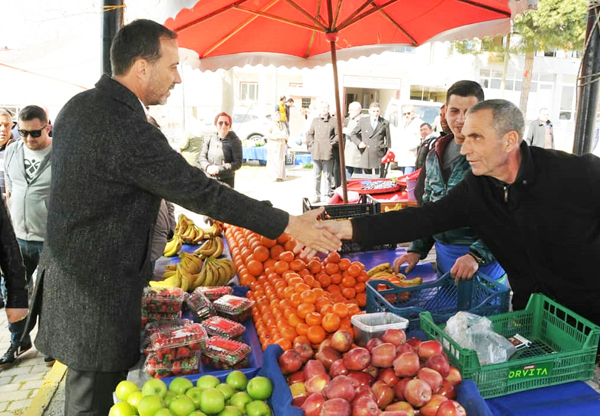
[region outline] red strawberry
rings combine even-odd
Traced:
[[[177,350],[176,357],[177,359],[190,357],[189,356],[190,354],[190,352],[187,348],[183,347],[179,347]]]

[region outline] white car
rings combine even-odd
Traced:
[[[262,117],[248,113],[234,113],[232,116],[232,126],[231,130],[243,141],[253,141],[266,143],[266,137],[268,128],[271,122],[270,116]]]

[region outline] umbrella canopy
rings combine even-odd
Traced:
[[[342,117],[337,70],[338,53],[345,59],[378,53],[397,45],[410,45],[417,46],[427,42],[441,33],[452,29],[490,21],[508,22],[512,13],[508,0],[200,0],[190,9],[182,9],[174,18],[166,19],[165,26],[179,34],[178,46],[194,51],[198,56],[201,70],[227,69],[235,65],[257,64],[282,66],[311,67],[324,63],[323,56],[331,54],[327,59],[333,66],[338,132],[342,131]],[[344,140],[340,140],[340,163],[344,203],[347,199],[344,155]],[[189,54],[183,60],[194,66]],[[461,36],[461,32],[455,32],[454,36]]]

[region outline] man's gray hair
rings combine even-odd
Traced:
[[[13,117],[12,113],[8,110],[3,108],[0,108],[0,116],[7,116],[12,122]]]
[[[349,109],[362,109],[362,105],[357,101],[355,101],[349,104]]]
[[[517,131],[520,143],[523,139],[525,125],[523,115],[520,109],[510,101],[502,99],[491,99],[489,100],[481,101],[469,109],[467,114],[472,114],[482,110],[488,109],[492,110],[493,126],[497,136],[501,137],[505,134],[511,131]]]

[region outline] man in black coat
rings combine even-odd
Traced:
[[[532,293],[541,292],[600,326],[600,280],[597,276],[598,260],[600,253],[600,190],[597,184],[600,173],[600,159],[590,154],[580,156],[529,146],[523,142],[524,121],[522,113],[515,105],[505,100],[489,100],[478,103],[469,110],[462,132],[465,138],[461,151],[471,165],[472,171],[441,200],[415,208],[345,221],[327,221],[327,226],[342,238],[352,238],[370,245],[406,241],[465,226],[471,226],[489,248],[506,272],[514,294],[512,300],[514,310],[523,309]]]
[[[245,196],[209,178],[173,150],[160,130],[148,122],[144,107],[165,103],[173,87],[181,81],[178,71],[179,56],[175,33],[152,21],[139,19],[122,28],[115,37],[111,49],[112,79],[104,74],[94,89],[76,95],[66,104],[56,119],[53,152],[53,170],[46,242],[42,256],[31,314],[32,320],[40,316],[39,332],[35,342],[39,350],[58,359],[69,367],[66,383],[65,415],[106,415],[112,403],[112,392],[131,366],[140,360],[141,299],[146,276],[150,273],[151,240],[161,198],[210,217],[247,228],[273,239],[285,231],[304,244],[323,252],[340,248],[339,240],[315,226],[318,209],[297,217]]]
[[[381,178],[384,174],[384,166],[381,162],[381,158],[385,155],[388,149],[391,145],[391,137],[389,124],[387,120],[380,116],[380,105],[376,102],[372,102],[369,107],[369,117],[362,117],[351,134],[351,140],[358,148],[361,153],[361,157],[360,168],[369,169],[368,173],[380,174]]]

